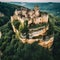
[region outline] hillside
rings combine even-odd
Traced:
[[[0,30],[2,34],[2,36],[0,40],[0,52],[1,60],[41,60],[39,59],[44,60],[49,60],[47,59],[52,60],[57,60],[58,59],[60,54],[60,49],[59,51],[60,47],[60,39],[59,41],[60,37],[60,30],[59,26],[60,28],[59,22],[60,24],[60,18],[55,16],[52,16],[51,14],[50,19],[53,19],[53,23],[51,20],[51,25],[53,25],[55,34],[53,35],[55,36],[54,43],[52,47],[52,51],[49,51],[49,50],[42,47],[38,45],[37,44],[36,42],[31,45],[29,44],[24,44],[18,40],[15,36],[15,33],[13,31],[10,20],[10,16],[13,15],[14,11],[14,10],[19,8],[20,10],[21,6],[13,5],[14,4],[2,3],[0,1],[0,12],[4,14],[4,16],[2,17],[0,17]],[[52,31],[51,29],[50,33]]]
[[[15,9],[19,9],[24,8],[22,6],[12,5],[14,4],[2,3],[0,1],[0,11],[3,15],[4,13],[4,17],[0,17],[0,26],[4,25],[6,23],[10,20],[10,15],[11,17],[14,13]],[[6,21],[3,21],[4,20]]]

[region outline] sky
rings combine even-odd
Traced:
[[[0,0],[2,2],[60,2],[60,0]]]

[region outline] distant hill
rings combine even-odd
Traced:
[[[39,6],[41,11],[46,11],[44,12],[53,13],[55,15],[60,16],[60,9],[59,6],[60,8],[60,3],[58,2],[59,3],[51,2],[41,2],[43,3],[40,2],[36,3],[32,2],[34,3],[27,2],[29,3],[25,2],[21,3],[22,2],[9,2],[10,4],[14,4],[19,6],[23,6],[28,8],[33,9],[34,5],[38,5]]]
[[[5,3],[1,3],[0,1],[0,12],[1,12],[8,16],[12,16],[16,8],[17,9],[22,9],[20,8],[24,6],[18,6],[13,4]]]

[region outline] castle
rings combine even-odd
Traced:
[[[45,48],[50,48],[52,45],[53,44],[54,37],[52,32],[52,35],[48,36],[47,34],[49,33],[46,32],[49,30],[49,15],[47,13],[43,13],[43,12],[41,13],[38,6],[35,6],[33,10],[30,10],[28,11],[28,9],[25,8],[21,8],[21,10],[17,10],[17,9],[15,11],[13,16],[11,16],[11,24],[12,24],[13,31],[15,32],[18,37],[23,43],[29,43],[30,44],[34,43],[34,42],[38,42],[38,45],[42,46],[42,47],[45,47]],[[23,27],[23,30],[25,26],[24,24],[26,24],[25,21],[27,22],[27,25],[26,25],[27,28],[26,28],[26,31],[24,33],[14,27],[15,27],[13,23],[15,20],[18,20],[20,22],[21,25],[20,26],[20,28]],[[24,30],[23,31],[24,31]]]

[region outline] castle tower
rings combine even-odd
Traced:
[[[17,8],[14,13],[17,17],[18,13]]]
[[[36,17],[40,16],[40,11],[38,6],[35,6],[34,9],[35,15]]]
[[[44,14],[41,14],[43,24],[44,23],[48,23],[48,21],[49,15],[47,13],[42,13]]]

